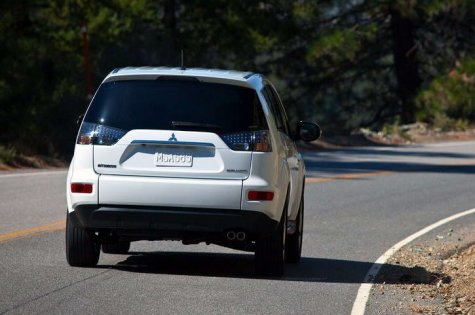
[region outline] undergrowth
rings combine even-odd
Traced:
[[[9,164],[13,162],[17,156],[17,152],[16,149],[10,146],[8,146],[0,145],[0,163]]]

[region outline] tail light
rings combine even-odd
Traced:
[[[255,131],[226,134],[221,135],[221,137],[226,144],[233,150],[238,151],[246,151],[269,152],[272,150],[269,133],[267,130],[262,130],[260,131]]]
[[[128,131],[117,128],[96,124],[85,122],[83,122],[77,140],[77,144],[84,144],[107,145],[112,145],[114,144],[128,132]]]

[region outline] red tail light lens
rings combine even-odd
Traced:
[[[88,183],[72,183],[71,186],[71,192],[74,193],[85,193],[89,194],[92,193],[93,189],[93,185]]]
[[[274,194],[273,192],[263,191],[249,191],[248,194],[248,200],[253,201],[269,201],[273,200]]]
[[[224,134],[220,135],[223,140],[232,150],[239,151],[247,151],[268,152],[272,151],[271,144],[268,130],[258,130],[260,131],[241,132],[228,134]]]

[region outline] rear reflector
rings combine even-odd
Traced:
[[[248,194],[248,200],[253,201],[269,201],[273,200],[274,194],[273,192],[259,191],[249,191]]]
[[[71,192],[74,193],[92,193],[93,187],[93,185],[92,184],[84,183],[72,183],[71,186]]]

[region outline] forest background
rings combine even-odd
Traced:
[[[303,120],[318,121],[326,135],[346,135],[360,128],[376,130],[418,122],[443,130],[462,130],[473,127],[475,120],[475,1],[467,0],[294,0],[253,1],[197,0],[2,0],[0,5],[0,162],[8,163],[18,154],[36,154],[64,159],[71,156],[78,127],[76,123],[77,117],[86,110],[88,102],[103,78],[115,68],[129,66],[180,66],[180,50],[184,50],[186,67],[219,68],[262,72],[276,84],[292,121]]]

